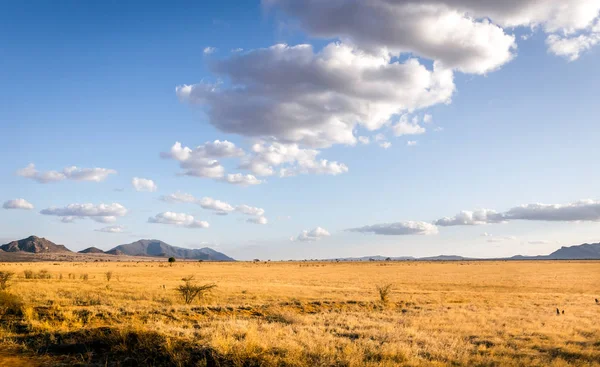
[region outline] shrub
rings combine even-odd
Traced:
[[[87,281],[89,279],[89,275],[86,273],[80,275],[80,279],[85,280],[83,281]]]
[[[377,290],[379,294],[380,300],[384,304],[388,302],[389,300],[389,296],[392,290],[392,284],[384,284],[386,285],[381,285],[377,286]]]
[[[169,263],[171,264],[175,262],[176,262],[176,261],[175,257],[169,257],[168,260]]]
[[[17,296],[4,291],[0,291],[0,316],[9,315],[20,316],[23,312],[23,303],[21,299]]]
[[[184,300],[185,304],[189,304],[193,302],[196,297],[203,297],[204,293],[216,287],[216,284],[206,284],[202,285],[192,284],[193,276],[189,276],[191,277],[183,278],[184,284],[179,286],[177,289],[177,291]]]
[[[38,272],[37,277],[39,279],[51,279],[51,275],[48,270],[44,269],[43,269]]]
[[[24,275],[25,279],[34,279],[34,272],[31,270],[24,270]]]
[[[110,282],[111,279],[113,274],[111,271],[109,271],[105,273],[105,276],[107,280],[107,282]]]
[[[2,291],[6,290],[9,286],[8,282],[9,282],[12,277],[14,276],[14,273],[9,271],[0,271],[0,291]]]

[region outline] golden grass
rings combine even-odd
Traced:
[[[82,364],[110,364],[128,356],[146,365],[290,366],[600,366],[600,306],[593,300],[600,297],[600,261],[537,261],[312,263],[298,262],[238,263],[178,262],[170,266],[166,262],[1,263],[0,270],[15,272],[9,291],[22,299],[23,311],[21,316],[3,315],[1,338],[50,355],[69,355]],[[218,287],[191,305],[185,305],[175,289],[191,274],[198,283],[215,283]],[[376,287],[393,284],[388,303],[382,303]],[[24,279],[26,270],[37,274],[45,269],[51,278]]]

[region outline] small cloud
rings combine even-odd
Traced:
[[[436,127],[432,130],[435,132],[440,132],[444,130],[444,128],[442,127]]]
[[[22,198],[17,198],[19,199],[9,200],[5,202],[4,201],[3,208],[6,209],[16,209],[29,210],[34,209],[34,205]]]
[[[425,114],[423,118],[423,122],[426,123],[431,123],[432,121],[432,115],[430,114]]]
[[[385,149],[389,149],[392,145],[391,143],[386,141],[387,142],[383,142],[379,144],[379,146]]]
[[[359,136],[358,139],[359,142],[364,145],[368,145],[370,142],[370,138],[366,136]]]
[[[302,231],[296,238],[292,237],[290,239],[291,241],[312,242],[317,241],[325,237],[331,236],[329,232],[323,228],[317,227],[309,231],[307,230]]]
[[[552,243],[552,241],[544,240],[532,240],[534,241],[530,241],[526,242],[529,244],[536,245],[548,244]]]
[[[134,177],[132,180],[132,185],[136,191],[141,192],[154,192],[158,190],[157,186],[154,182],[153,180],[142,178]]]
[[[234,48],[236,49],[232,49],[231,52],[234,53],[238,53],[243,51],[243,48]]]
[[[416,141],[407,141],[407,146],[415,146],[419,143]]]
[[[216,48],[215,47],[207,46],[209,47],[205,47],[203,51],[204,54],[211,54],[215,52],[216,50]]]
[[[107,233],[123,233],[124,229],[124,227],[119,225],[114,225],[116,226],[109,226],[98,229],[95,230],[95,231]]]

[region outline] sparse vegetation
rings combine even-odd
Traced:
[[[185,261],[169,269],[164,259],[159,262],[65,263],[0,263],[0,270],[22,275],[25,268],[37,275],[41,269],[52,269],[52,279],[12,277],[9,292],[0,293],[0,350],[7,351],[4,345],[22,345],[24,350],[50,360],[46,365],[141,365],[166,366],[335,366],[340,367],[419,366],[587,366],[600,366],[598,307],[595,301],[600,280],[600,261],[525,262],[413,262],[393,261],[381,267],[381,262],[272,262],[268,264],[195,262]],[[218,288],[198,295],[188,304],[178,290],[186,281],[192,286],[218,284]],[[375,285],[391,285],[385,307]],[[124,281],[106,283],[106,272]]]
[[[387,284],[383,285],[380,285],[376,287],[380,300],[383,304],[387,304],[389,301],[389,297],[392,290],[392,284]]]
[[[9,286],[9,281],[13,278],[14,274],[14,272],[8,271],[0,271],[0,291],[5,291]]]
[[[113,275],[112,271],[109,271],[105,273],[105,277],[108,283],[109,281],[110,283],[110,279],[111,280]]]
[[[208,291],[216,287],[216,284],[207,284],[199,285],[193,283],[194,277],[190,276],[186,278],[183,278],[184,284],[179,286],[177,289],[177,291],[183,299],[186,304],[191,304],[197,297],[201,297]]]

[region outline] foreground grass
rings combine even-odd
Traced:
[[[354,263],[177,263],[172,266],[154,262],[126,263],[2,263],[0,270],[14,273],[3,304],[17,303],[13,309],[0,305],[1,339],[25,354],[52,358],[53,364],[110,365],[320,366],[600,366],[600,306],[594,300],[600,297],[600,262],[430,262]],[[192,275],[201,283],[213,283],[218,286],[204,297],[187,306],[176,292],[183,279]],[[393,284],[386,303],[381,302],[377,286]]]

